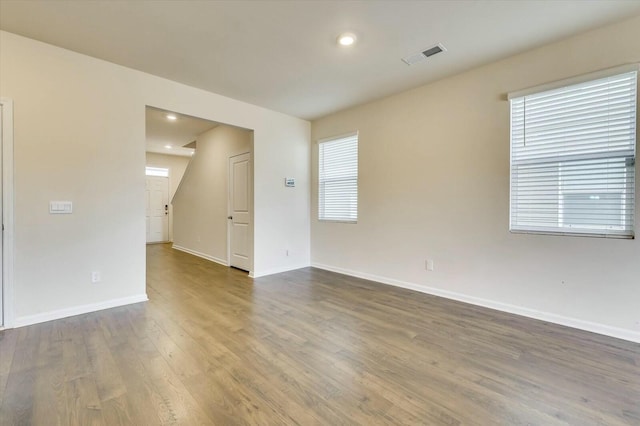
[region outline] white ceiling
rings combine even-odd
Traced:
[[[189,116],[170,112],[150,107],[146,107],[146,151],[164,154],[173,155],[191,156],[194,151],[194,148],[185,148],[184,146],[196,140],[197,136],[217,126],[218,123]],[[169,113],[176,116],[176,120],[170,120],[166,118]]]
[[[0,0],[0,28],[12,32],[220,94],[303,118],[312,119],[358,104],[398,92],[580,32],[640,14],[640,1],[584,1],[481,1],[152,1]],[[420,64],[408,66],[401,61],[402,57],[418,52],[437,43],[443,43],[448,51]],[[338,47],[335,42],[338,34],[350,30],[358,35],[358,43],[350,48]]]

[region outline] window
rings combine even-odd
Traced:
[[[154,167],[150,167],[146,166],[145,171],[146,176],[151,176],[168,177],[169,175],[169,169],[165,168]]]
[[[510,227],[512,231],[630,238],[634,236],[637,67],[589,77],[542,91],[510,95],[511,113],[511,190]]]
[[[358,173],[358,133],[319,141],[319,220],[348,222],[357,223]]]

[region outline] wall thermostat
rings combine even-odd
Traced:
[[[295,187],[295,179],[293,178],[285,178],[285,186],[288,187]]]

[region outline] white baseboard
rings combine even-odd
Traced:
[[[174,249],[188,253],[214,262],[220,264],[224,266],[229,266],[228,262],[226,260],[222,259],[212,256],[193,250],[180,246],[173,244],[172,247]]]
[[[528,308],[485,299],[440,289],[357,271],[312,262],[311,266],[317,268],[386,284],[458,301],[535,319],[596,333],[629,341],[640,343],[640,332],[601,324]]]
[[[294,270],[304,268],[310,266],[308,262],[303,264],[299,264],[291,266],[287,266],[275,268],[267,269],[269,270],[256,271],[250,272],[249,276],[252,278],[257,278],[275,274]]]
[[[285,272],[310,266],[308,263],[294,265],[276,268],[260,271],[249,271],[248,277],[252,278],[257,278],[269,275]],[[229,266],[229,263],[225,260],[214,257],[203,253],[180,246],[173,244],[173,248],[177,250],[181,251],[215,262],[224,266]]]
[[[83,305],[32,315],[24,316],[16,318],[12,324],[14,328],[26,326],[35,324],[64,318],[102,310],[126,305],[136,303],[148,301],[147,293],[139,295],[126,297],[125,298],[113,299],[101,302]]]

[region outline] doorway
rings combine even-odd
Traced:
[[[251,159],[253,150],[253,130],[238,127],[202,119],[173,111],[147,106],[146,117],[147,166],[169,167],[169,202],[164,204],[156,203],[159,208],[168,204],[169,228],[169,239],[173,248],[204,258],[217,263],[251,272],[253,268],[253,163]],[[155,241],[152,217],[153,194],[150,188],[147,192],[149,206],[148,241]],[[189,160],[180,173],[174,173],[178,168],[176,160]],[[158,224],[164,212],[156,210]],[[148,187],[156,183],[148,182]]]

